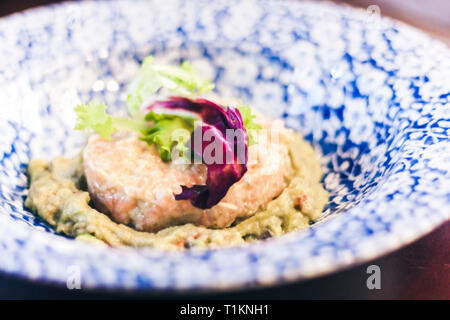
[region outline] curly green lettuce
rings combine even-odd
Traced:
[[[140,70],[135,80],[131,83],[129,92],[127,96],[127,104],[130,115],[134,117],[139,115],[142,104],[150,97],[156,93],[162,88],[166,88],[172,94],[180,96],[191,96],[208,92],[214,90],[214,85],[210,81],[199,74],[188,61],[184,61],[180,66],[166,65],[155,65],[153,56],[149,56],[144,59]]]
[[[147,128],[147,124],[141,120],[135,119],[128,117],[115,117],[111,116],[106,113],[107,108],[105,104],[92,101],[88,104],[82,104],[78,105],[73,109],[77,117],[75,129],[90,133],[94,131],[102,137],[106,139],[110,140],[113,133],[118,130],[141,132]]]
[[[252,112],[251,107],[242,104],[242,101],[238,107],[237,107],[241,115],[244,125],[245,128],[248,134],[248,140],[249,146],[254,145],[256,142],[254,135],[255,131],[262,129],[262,126],[254,121],[256,117]]]
[[[151,122],[153,125],[143,133],[143,135],[140,139],[147,142],[150,145],[154,144],[157,148],[162,160],[166,162],[170,161],[172,158],[172,152],[177,152],[179,157],[186,157],[187,153],[189,149],[187,145],[188,142],[194,129],[194,124],[195,120],[193,117],[185,116],[181,116],[170,114],[162,114],[151,111],[145,116],[145,120]]]

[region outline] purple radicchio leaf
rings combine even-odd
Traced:
[[[175,195],[175,200],[189,200],[196,207],[203,209],[210,208],[220,202],[232,185],[240,180],[247,170],[248,144],[248,137],[239,109],[229,106],[225,108],[205,99],[191,99],[180,97],[172,97],[166,101],[157,101],[146,109],[156,109],[160,108],[180,110],[184,110],[198,115],[202,120],[201,125],[194,129],[189,143],[194,156],[200,156],[207,167],[207,174],[206,185],[195,185],[191,187],[183,186],[180,194]],[[209,158],[205,155],[205,151],[213,142],[217,147],[220,143],[221,150],[217,153],[218,148],[208,148],[214,151]]]

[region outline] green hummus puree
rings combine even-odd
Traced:
[[[295,174],[290,178],[288,186],[280,195],[251,217],[237,222],[233,226],[223,229],[212,229],[188,224],[166,228],[156,233],[140,232],[122,224],[115,223],[106,215],[90,207],[90,197],[84,180],[81,155],[70,158],[59,157],[49,162],[38,160],[31,160],[28,166],[30,186],[25,206],[36,213],[59,232],[79,240],[113,246],[152,247],[166,249],[209,248],[238,245],[250,241],[263,239],[308,227],[310,221],[316,220],[321,214],[328,199],[328,194],[320,183],[322,172],[316,155],[309,143],[297,135],[289,149]]]

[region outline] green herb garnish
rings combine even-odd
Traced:
[[[150,145],[155,143],[162,160],[166,162],[172,160],[172,151],[178,152],[178,156],[185,156],[189,148],[186,145],[189,140],[194,129],[194,124],[195,120],[193,117],[168,114],[161,114],[150,111],[144,119],[154,124],[149,129],[145,131],[143,137],[139,138]]]
[[[77,122],[75,128],[76,130],[80,130],[89,133],[93,131],[97,132],[103,138],[110,140],[113,133],[118,130],[123,130],[141,132],[148,127],[144,121],[127,117],[112,117],[106,113],[107,106],[103,104],[92,101],[88,104],[83,104],[77,105],[74,109],[77,116]]]
[[[253,135],[254,134],[256,130],[258,130],[263,129],[261,125],[256,123],[254,120],[256,117],[253,113],[252,115],[251,109],[249,106],[243,105],[241,101],[240,104],[237,108],[241,114],[243,120],[244,126],[247,132],[249,141],[249,146],[250,146],[256,143],[256,141]]]
[[[150,56],[144,59],[140,70],[136,79],[132,82],[127,98],[127,102],[128,110],[131,116],[136,116],[140,111],[142,104],[150,97],[162,88],[166,88],[170,92],[175,95],[182,96],[192,96],[198,94],[202,94],[214,90],[214,85],[208,80],[200,75],[192,66],[188,61],[184,61],[180,66],[164,65],[158,65],[154,64],[154,58]]]

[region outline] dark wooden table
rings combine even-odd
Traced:
[[[217,294],[189,296],[189,298],[250,299],[450,299],[450,222],[447,222],[430,234],[410,245],[386,256],[375,260],[369,263],[317,279],[264,289]],[[83,290],[79,291],[72,291],[51,286],[38,284],[0,274],[0,299],[64,299],[83,298],[87,299],[118,298],[157,298],[174,297],[160,294],[156,296],[148,295],[137,295],[118,293],[95,292]],[[0,16],[38,5],[50,3],[59,1],[46,0],[4,1],[0,1]],[[377,264],[381,269],[381,290],[369,290],[366,285],[367,276],[367,265]],[[435,19],[434,27],[422,27],[445,42],[450,43],[450,30],[445,29],[441,30]],[[401,14],[392,9],[385,1],[379,1],[382,13],[402,18]],[[433,2],[444,6],[442,12],[446,12],[450,6],[439,0]],[[366,1],[344,1],[356,5],[366,6]],[[424,26],[426,22],[422,23],[416,19],[415,25]],[[422,1],[425,5],[429,6],[429,1]],[[370,2],[376,4],[377,0]],[[391,1],[395,3],[401,1]],[[176,296],[182,298],[185,296]]]

